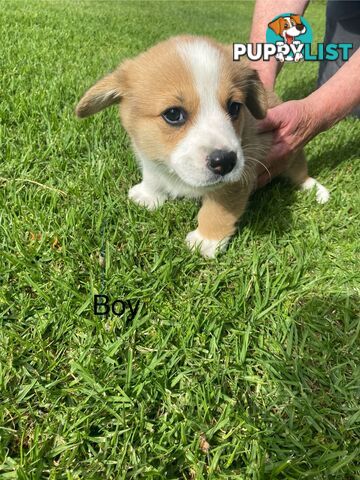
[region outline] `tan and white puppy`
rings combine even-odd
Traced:
[[[76,112],[79,117],[89,116],[115,103],[120,104],[120,115],[122,123],[130,136],[135,154],[142,170],[143,180],[129,190],[129,196],[133,201],[150,209],[158,207],[169,198],[183,197],[202,198],[202,205],[198,217],[198,227],[187,235],[187,244],[193,249],[198,246],[203,256],[214,257],[217,251],[224,249],[235,231],[237,222],[244,211],[248,198],[256,184],[256,165],[265,157],[271,143],[271,135],[257,135],[256,130],[256,120],[265,117],[270,96],[270,105],[276,103],[274,95],[266,93],[256,73],[244,61],[236,62],[232,61],[232,48],[217,43],[209,38],[192,36],[178,36],[160,43],[133,59],[126,60],[113,72],[103,78],[87,91],[77,106]],[[324,203],[328,198],[328,191],[308,175],[305,156],[301,152],[296,154],[286,175],[305,190],[317,186],[317,200]]]

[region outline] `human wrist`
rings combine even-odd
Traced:
[[[300,100],[302,107],[305,112],[305,117],[307,118],[308,128],[310,132],[310,136],[309,140],[318,134],[327,130],[331,127],[333,123],[330,119],[328,109],[327,111],[326,106],[317,96],[315,92],[306,97]]]
[[[312,113],[313,119],[313,123],[316,125],[317,133],[323,132],[329,129],[339,121],[343,119],[351,110],[351,105],[347,105],[347,103],[339,92],[335,92],[327,91],[326,86],[324,86],[309,95],[309,96],[303,99],[306,108]]]

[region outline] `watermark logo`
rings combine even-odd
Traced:
[[[298,61],[304,59],[303,51],[305,44],[311,45],[312,39],[312,31],[310,26],[308,23],[302,16],[293,14],[283,14],[283,15],[276,17],[269,23],[266,33],[266,42],[277,46],[277,53],[275,54],[275,58],[282,62],[287,61]]]
[[[349,52],[353,48],[353,44],[347,43],[341,43],[337,44],[333,43],[325,44],[321,43],[315,44],[315,49],[312,50],[312,44],[313,36],[311,27],[308,21],[301,15],[290,13],[284,13],[274,18],[268,23],[266,31],[266,43],[247,44],[233,43],[233,60],[238,61],[242,56],[246,56],[251,60],[255,61],[260,60],[268,61],[273,57],[282,62],[290,62],[327,60],[334,61],[340,59],[345,61],[349,59]]]

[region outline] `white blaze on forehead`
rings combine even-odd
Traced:
[[[221,58],[219,50],[217,49],[208,42],[204,40],[198,40],[194,41],[178,42],[177,49],[184,62],[189,66],[194,79],[197,91],[200,98],[201,106],[205,106],[211,98],[212,101],[216,100],[216,95],[219,84],[219,76],[221,64]]]

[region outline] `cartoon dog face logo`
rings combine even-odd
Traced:
[[[306,29],[305,25],[302,23],[300,15],[290,15],[277,18],[268,24],[268,27],[272,29],[275,33],[283,38],[285,43],[290,44],[294,42],[294,38],[305,33]]]
[[[273,36],[273,32],[282,38],[282,41],[274,40],[276,41],[270,40],[280,48],[286,45],[287,49],[279,50],[275,57],[281,62],[288,61],[293,61],[297,62],[304,58],[300,47],[303,43],[298,37],[306,33],[308,29],[304,24],[301,16],[296,14],[284,14],[271,21],[268,25],[268,30]],[[293,50],[291,54],[289,48],[298,50]]]

